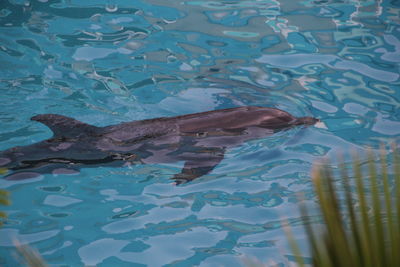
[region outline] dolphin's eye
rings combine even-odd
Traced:
[[[64,142],[68,139],[66,137],[62,136],[54,139],[56,140],[54,141],[63,142]]]
[[[67,138],[63,136],[59,137],[56,137],[46,140],[47,143],[62,142],[68,141],[67,140]]]
[[[207,132],[200,132],[195,134],[197,135],[195,136],[200,137],[206,137],[207,136]]]

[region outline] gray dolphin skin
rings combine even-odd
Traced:
[[[11,180],[20,180],[34,177],[44,173],[70,173],[77,172],[81,167],[112,166],[121,166],[133,164],[167,163],[180,161],[184,161],[184,166],[180,173],[176,174],[173,178],[177,184],[185,183],[209,173],[221,162],[227,149],[241,144],[246,141],[270,136],[276,132],[299,126],[307,126],[315,124],[319,119],[311,117],[303,117],[297,118],[284,111],[274,108],[251,106],[245,106],[191,114],[174,117],[165,117],[124,123],[103,127],[96,127],[65,116],[53,114],[45,114],[34,116],[31,120],[41,122],[50,128],[54,132],[52,138],[31,145],[16,147],[0,152],[0,169],[9,171],[5,178]]]

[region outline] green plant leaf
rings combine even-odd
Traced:
[[[308,218],[309,212],[306,206],[300,202],[300,208],[312,255],[313,266],[322,267],[350,266],[359,267],[369,266],[373,267],[400,266],[400,161],[400,157],[395,145],[393,145],[392,153],[393,157],[393,172],[394,183],[390,182],[390,173],[385,150],[381,147],[380,160],[376,161],[376,155],[371,152],[367,153],[367,158],[362,164],[358,154],[354,153],[352,159],[352,172],[348,172],[343,160],[339,160],[339,167],[340,179],[336,179],[337,175],[333,174],[331,164],[327,161],[315,164],[312,173],[312,179],[324,225],[322,235],[316,235],[310,223],[306,222],[304,218]],[[298,244],[291,244],[294,254],[299,253]],[[289,242],[294,243],[294,240],[289,231]],[[341,187],[336,186],[337,182],[341,182]]]

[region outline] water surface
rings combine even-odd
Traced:
[[[378,147],[379,142],[388,143],[400,135],[400,50],[400,1],[309,1],[278,0],[218,1],[147,0],[143,1],[7,0],[0,3],[0,150],[35,143],[51,136],[50,130],[38,123],[29,120],[33,115],[47,113],[63,114],[100,127],[127,121],[184,114],[247,105],[255,105],[281,108],[297,116],[316,116],[324,122],[324,127],[313,127],[285,132],[263,139],[252,141],[228,151],[224,160],[212,173],[193,182],[175,187],[170,179],[184,164],[139,165],[128,168],[99,168],[83,169],[75,175],[44,175],[38,178],[20,181],[0,181],[0,187],[11,191],[12,205],[6,208],[9,218],[0,230],[0,265],[17,266],[12,242],[15,238],[36,248],[52,266],[238,266],[242,256],[256,257],[262,261],[287,266],[292,259],[281,225],[284,219],[289,220],[299,241],[304,242],[296,193],[303,192],[310,204],[316,201],[310,181],[310,170],[313,162],[322,157],[334,157],[338,152]]]

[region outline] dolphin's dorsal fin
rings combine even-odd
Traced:
[[[81,122],[72,118],[56,114],[41,114],[35,116],[31,118],[31,120],[40,122],[44,124],[48,127],[53,131],[55,137],[75,138],[83,134],[94,134],[98,127]]]

